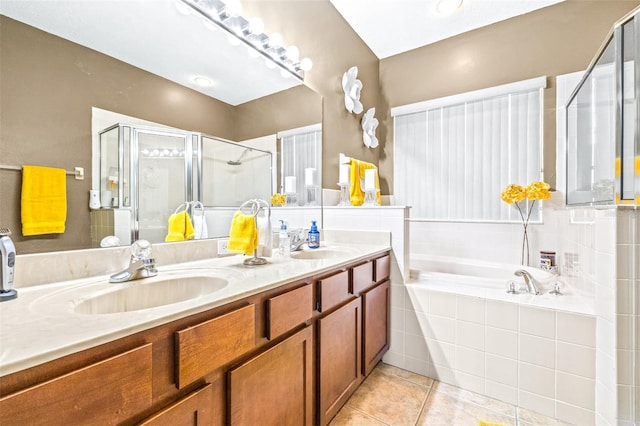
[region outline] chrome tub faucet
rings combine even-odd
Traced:
[[[529,272],[523,269],[514,271],[514,275],[517,276],[522,277],[527,287],[527,292],[536,295],[540,295],[541,293],[538,288],[539,284]]]

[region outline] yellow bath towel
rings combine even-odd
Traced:
[[[361,184],[365,178],[365,170],[370,169],[377,169],[377,167],[370,163],[354,159],[351,159],[350,166],[351,175],[350,176],[350,201],[353,206],[361,206],[364,202],[364,191]],[[380,189],[378,173],[376,173],[375,182],[376,189]],[[380,205],[380,192],[378,191],[376,195],[378,205]]]
[[[168,232],[165,241],[168,242],[190,240],[195,237],[195,232],[190,217],[186,211],[181,211],[171,215],[168,220]]]
[[[505,426],[504,424],[498,423],[488,422],[480,420],[478,422],[478,426]]]
[[[258,243],[258,234],[255,217],[251,215],[245,215],[239,211],[234,214],[231,225],[228,246],[227,245],[229,251],[238,253],[242,253],[246,255],[253,255]]]
[[[66,173],[64,169],[24,165],[22,177],[21,211],[22,231],[24,236],[64,233],[67,213],[66,184]]]

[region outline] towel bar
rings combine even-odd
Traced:
[[[74,176],[75,180],[84,180],[84,168],[82,167],[75,167],[75,171],[71,171],[65,170],[65,171],[67,175]],[[9,170],[22,171],[22,166],[0,165],[0,169]]]

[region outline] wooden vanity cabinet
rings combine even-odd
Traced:
[[[6,396],[0,397],[0,425],[67,425],[88,424],[115,425],[146,409],[152,402],[152,354],[151,345],[147,344],[104,360]]]
[[[388,323],[389,283],[384,278],[384,257],[355,265],[348,265],[317,277],[312,276],[98,346],[2,377],[0,381],[0,425],[40,424],[53,425],[109,424],[132,425],[298,425],[327,424],[353,393],[388,347]]]
[[[311,323],[314,310],[313,295],[313,286],[307,282],[301,286],[267,297],[264,303],[264,323],[265,337],[270,342],[253,355],[228,370],[227,375],[227,390],[228,400],[227,423],[231,425],[313,425],[313,386],[314,366],[313,335]]]

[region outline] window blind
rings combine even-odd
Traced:
[[[547,86],[545,77],[391,109],[394,120],[394,196],[397,203],[412,206],[412,218],[431,220],[472,221],[521,221],[517,210],[500,199],[500,191],[510,183],[525,185],[542,179],[542,89]],[[540,208],[532,213],[531,222],[541,221]]]

